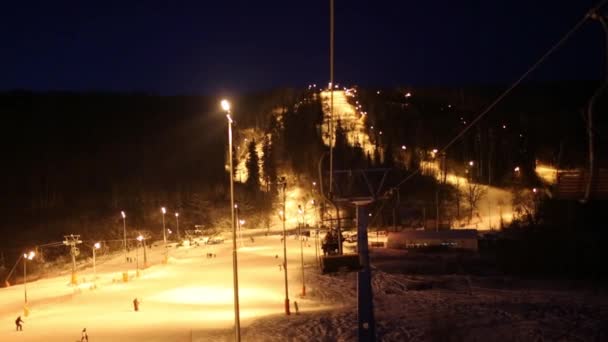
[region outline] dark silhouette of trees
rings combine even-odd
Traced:
[[[382,165],[381,156],[378,146],[376,144],[373,154],[373,163],[374,167],[379,167]]]
[[[294,171],[298,174],[314,174],[315,172],[317,163],[323,150],[319,127],[323,118],[321,105],[318,99],[315,100],[306,98],[293,107],[295,108],[286,111],[283,116],[283,127],[282,140],[285,159],[289,161]]]
[[[260,172],[259,159],[256,148],[256,143],[253,139],[248,145],[248,153],[247,157],[246,166],[248,173],[248,177],[246,183],[246,187],[255,199],[260,190]]]
[[[275,145],[272,144],[272,140],[271,135],[267,134],[264,138],[262,150],[262,171],[266,185],[266,191],[270,194],[276,193],[277,168],[275,156]]]
[[[334,169],[341,169],[350,168],[348,161],[351,161],[350,155],[351,153],[348,143],[345,130],[340,120],[337,120],[335,129],[333,157]]]
[[[474,213],[477,209],[480,201],[487,193],[487,189],[482,185],[475,183],[471,183],[469,182],[465,190],[465,199],[468,205],[469,209],[469,221],[471,221],[473,217]]]
[[[389,142],[385,148],[384,147],[383,166],[386,168],[392,168],[395,166],[394,161],[393,148],[392,140],[389,140]]]

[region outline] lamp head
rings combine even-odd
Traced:
[[[221,101],[221,107],[224,111],[229,112],[231,107],[230,102],[228,100],[224,99],[222,100]]]

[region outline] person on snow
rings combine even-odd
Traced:
[[[23,324],[20,324],[25,322],[21,319],[21,315],[20,317],[19,315],[15,322],[16,326],[16,331],[22,331],[22,325]]]
[[[90,341],[88,339],[88,335],[86,331],[86,328],[83,328],[81,335],[81,342],[87,341],[86,342]]]
[[[139,302],[137,298],[136,298],[133,300],[134,310],[135,311],[137,312],[139,309]]]

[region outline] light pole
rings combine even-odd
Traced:
[[[127,251],[126,232],[126,215],[124,211],[121,211],[121,215],[123,220],[123,239],[124,257],[126,263],[127,261]]]
[[[147,259],[147,254],[146,247],[145,238],[142,233],[141,235],[140,233],[141,239],[143,250],[144,262],[143,267],[145,270],[148,266]]]
[[[35,253],[34,251],[30,251],[30,252],[26,254],[25,252],[23,255],[24,275],[24,316],[28,316],[29,312],[29,308],[28,310],[27,305],[28,300],[27,299],[27,285],[26,287],[27,281],[27,273],[26,268],[27,260],[31,260],[35,257]]]
[[[241,247],[243,246],[242,235],[241,231],[240,220],[239,216],[240,216],[238,204],[234,204],[235,219],[235,223],[237,226],[237,235],[241,245]]]
[[[314,239],[315,247],[315,259],[318,266],[319,256],[318,240],[319,234],[319,218],[321,217],[314,217],[317,212],[316,207],[315,208],[316,203],[314,199],[312,199],[310,203],[311,203],[313,210],[313,218],[315,218],[315,221],[313,225],[315,234],[315,241]]]
[[[302,296],[306,296],[305,277],[304,267],[303,252],[303,246],[302,229],[301,229],[305,224],[305,213],[304,208],[300,205],[298,205],[298,211],[302,218],[302,221],[300,225],[299,232],[300,245],[301,257],[301,261],[302,283]]]
[[[469,168],[469,182],[470,184],[473,180],[473,172],[474,160],[473,162],[472,160],[468,162]]]
[[[221,107],[226,113],[226,117],[228,121],[228,131],[229,153],[230,176],[229,177],[230,181],[231,217],[231,227],[233,232],[232,236],[233,244],[233,283],[234,299],[235,341],[241,341],[240,330],[239,294],[238,287],[238,265],[237,256],[236,237],[235,212],[234,195],[233,172],[232,141],[232,119],[230,115],[230,103],[225,99],[221,101]]]
[[[97,278],[96,273],[96,250],[100,248],[100,242],[96,242],[93,246],[92,248],[93,260],[94,281],[94,283]]]
[[[165,207],[161,207],[162,217],[163,232],[164,252],[164,263],[166,264],[168,261],[168,256],[167,241],[166,237],[165,220],[166,209]]]
[[[177,212],[175,213],[176,221],[177,237],[178,241],[181,241],[181,238],[179,228],[179,213]]]
[[[290,309],[288,289],[287,261],[286,248],[286,243],[287,239],[286,232],[286,181],[285,177],[281,177],[280,184],[282,185],[283,195],[282,223],[283,227],[283,237],[284,257],[283,268],[284,272],[285,284],[285,311],[286,315],[290,315]]]
[[[136,274],[139,278],[140,273],[139,271],[138,252],[139,244],[137,244],[136,249],[136,261],[137,269]],[[139,243],[140,243],[144,240],[143,236],[141,234],[136,238]],[[144,249],[144,256],[146,252],[145,250],[145,247],[142,243],[142,245]],[[145,256],[144,258],[144,264],[145,262]]]
[[[532,217],[534,222],[536,222],[536,218],[538,217],[538,203],[539,199],[538,197],[539,193],[537,188],[533,188],[532,190],[533,194],[533,215]]]
[[[245,224],[245,220],[241,219],[238,220],[239,236],[240,234],[241,247],[244,247],[244,244],[242,234],[242,226]]]

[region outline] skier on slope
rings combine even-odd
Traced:
[[[15,322],[16,326],[16,331],[22,331],[22,325],[21,323],[25,322],[21,319],[21,315],[20,317],[19,315]]]

